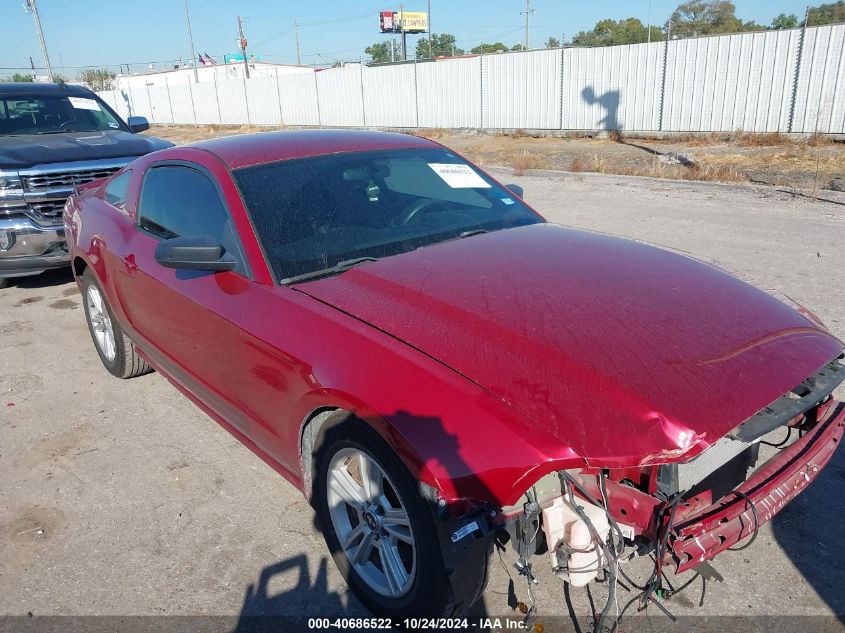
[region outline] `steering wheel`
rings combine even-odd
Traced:
[[[58,125],[58,129],[62,130],[71,125],[75,122],[73,121],[68,120],[63,122]]]
[[[402,226],[409,223],[422,212],[430,207],[442,203],[442,200],[427,198],[418,198],[410,203],[396,218],[393,222],[396,225]]]

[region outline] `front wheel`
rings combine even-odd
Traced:
[[[150,372],[151,368],[139,355],[132,340],[125,334],[115,318],[93,273],[86,269],[82,276],[82,289],[84,309],[90,333],[101,361],[107,370],[115,376],[121,378],[130,378]]]
[[[319,523],[336,564],[348,585],[365,606],[378,616],[399,618],[413,616],[448,616],[456,614],[456,603],[443,560],[431,507],[420,494],[417,483],[390,447],[373,431],[361,423],[348,422],[327,431],[316,456],[313,495]]]

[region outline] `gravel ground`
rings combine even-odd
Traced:
[[[156,374],[127,381],[114,380],[101,366],[86,329],[79,294],[67,271],[59,271],[20,281],[0,294],[0,631],[4,631],[4,615],[231,615],[257,613],[361,616],[367,613],[347,591],[313,525],[312,511],[299,493]],[[839,337],[845,336],[845,295],[842,290],[845,261],[845,197],[822,203],[765,188],[695,184],[587,174],[534,173],[519,178],[498,172],[499,179],[524,185],[527,199],[553,221],[667,245],[718,262],[736,272],[781,291],[815,311]],[[829,616],[810,628],[842,628],[837,615],[845,618],[845,558],[842,553],[845,453],[840,452],[816,482],[768,526],[748,550],[722,554],[714,564],[726,581],[708,584],[706,603],[699,609],[699,583],[668,604],[676,614]],[[558,623],[550,616],[567,613],[562,586],[537,559],[541,582],[535,589],[540,622]],[[508,578],[499,559],[491,560],[492,577],[478,613],[512,615],[508,598]],[[588,614],[586,594],[580,589],[570,597],[583,625]],[[528,603],[524,580],[518,579],[515,595]],[[644,566],[633,565],[630,573],[645,575]]]

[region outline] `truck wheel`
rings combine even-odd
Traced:
[[[366,607],[377,616],[399,618],[414,616],[441,617],[457,615],[456,602],[441,551],[432,509],[420,493],[418,484],[394,452],[379,435],[362,423],[347,422],[327,430],[315,455],[314,503],[319,524],[336,565],[351,589]],[[477,570],[480,578],[486,574],[486,568]]]
[[[113,375],[120,378],[130,378],[151,372],[151,368],[138,354],[132,341],[126,335],[115,318],[96,279],[91,271],[86,269],[82,276],[82,294],[87,323],[98,354],[105,368]]]

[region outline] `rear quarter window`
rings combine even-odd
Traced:
[[[105,190],[105,200],[110,204],[120,209],[125,209],[125,203],[131,176],[131,169],[116,177],[107,184]]]

